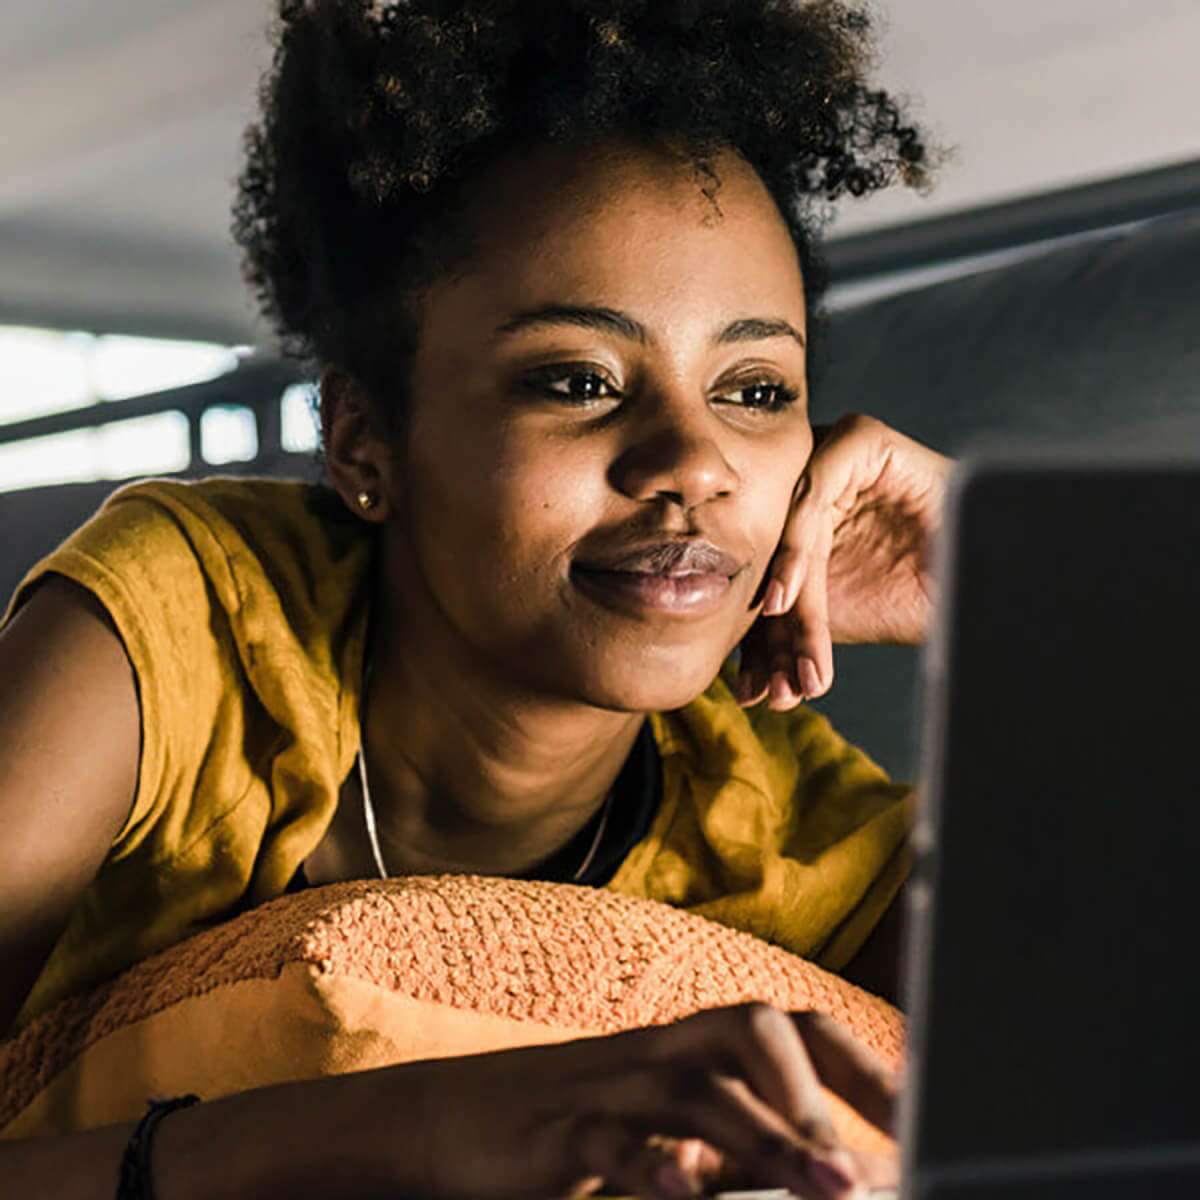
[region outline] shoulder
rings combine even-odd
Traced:
[[[118,524],[160,528],[164,533],[173,529],[191,537],[197,553],[218,546],[228,554],[251,552],[266,562],[301,557],[327,563],[361,551],[370,534],[364,523],[339,517],[336,508],[323,499],[323,490],[300,481],[216,476],[199,480],[147,479],[117,489],[107,500],[93,521],[105,519]]]
[[[363,522],[343,519],[320,501],[320,490],[299,481],[214,476],[203,480],[145,479],[116,489],[99,511],[29,572],[13,596],[12,612],[35,583],[50,570],[68,576],[92,592],[110,613],[116,608],[174,609],[177,619],[198,618],[202,610],[216,606],[237,620],[264,606],[276,617],[283,613],[303,624],[336,622],[360,584],[370,558],[373,539]]]
[[[864,751],[841,736],[822,712],[803,704],[785,712],[772,710],[765,703],[743,709],[730,690],[736,673],[736,659],[729,658],[704,693],[681,709],[652,715],[653,728],[663,756],[675,756],[690,774],[712,778],[739,778],[777,796],[794,796],[798,790],[842,793],[879,788],[891,795],[907,794],[907,786],[892,782],[886,772]]]
[[[912,865],[908,842],[916,800],[911,786],[893,781],[870,756],[837,733],[824,715],[805,704],[781,713],[762,704],[744,710],[731,693],[732,669],[729,663],[703,694],[679,710],[651,715],[662,756],[667,810],[657,829],[659,838],[637,862],[645,878],[635,878],[632,868],[620,882],[769,939],[837,971],[856,955],[889,906]]]
[[[194,482],[148,479],[117,489],[89,521],[34,567],[17,588],[6,619],[10,619],[40,581],[52,574],[64,576],[90,592],[118,634],[132,665],[142,709],[143,752],[135,819],[142,824],[176,791],[185,799],[215,740],[234,747],[252,735],[267,746],[283,727],[297,740],[345,741],[353,727],[368,598],[365,582],[372,548],[357,522],[340,523],[310,510],[310,486],[297,482],[219,477]]]

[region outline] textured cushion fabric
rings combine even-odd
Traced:
[[[791,1010],[816,1009],[833,1017],[895,1070],[902,1063],[903,1019],[888,1003],[806,961],[758,939],[657,902],[564,884],[463,876],[442,876],[340,884],[285,896],[164,951],[88,994],[67,999],[0,1047],[0,1137],[19,1137],[83,1129],[140,1116],[148,1098],[194,1092],[208,1100],[259,1086],[410,1061],[571,1039],[672,1021],[699,1010],[754,999]],[[880,1153],[892,1148],[888,1139],[832,1097],[833,1118],[847,1144]]]
[[[813,421],[829,423],[847,411],[864,411],[952,457],[992,440],[1039,446],[1105,442],[1112,447],[1158,447],[1167,453],[1200,455],[1200,343],[1195,317],[1200,310],[1200,214],[1191,212],[1068,242],[1043,254],[834,314],[813,394]],[[837,680],[828,696],[814,703],[851,742],[862,747],[898,781],[916,779],[919,650],[908,647],[847,646],[835,650]]]

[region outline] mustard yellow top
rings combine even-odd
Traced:
[[[359,746],[358,706],[366,626],[371,537],[359,521],[318,514],[311,486],[286,481],[215,478],[193,483],[156,479],[119,488],[87,523],[29,572],[18,588],[0,625],[8,622],[36,579],[55,571],[90,589],[111,614],[134,667],[141,704],[142,748],[136,799],[99,873],[83,895],[18,1018],[18,1027],[60,1000],[193,933],[279,895],[323,836]],[[662,760],[662,804],[647,836],[632,849],[608,886],[620,892],[657,899],[764,937],[836,971],[853,957],[894,896],[910,868],[911,789],[890,781],[882,769],[836,734],[823,716],[802,705],[789,713],[739,708],[729,689],[731,662],[700,697],[680,710],[649,714]]]

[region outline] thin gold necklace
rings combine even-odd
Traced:
[[[376,817],[371,798],[364,751],[365,737],[365,724],[363,719],[367,692],[373,665],[368,646],[368,654],[364,669],[360,698],[360,744],[356,757],[363,803],[364,822],[379,878],[385,879],[390,877],[384,860],[378,835]],[[615,789],[615,784],[605,797],[601,819],[586,855],[571,877],[572,881],[580,880],[591,865],[602,841],[608,821]]]
[[[364,753],[361,742],[357,755],[357,764],[363,803],[364,821],[378,875],[382,880],[390,877],[383,856],[378,836],[376,818],[371,798]],[[581,879],[591,865],[602,841],[608,820],[615,787],[605,797],[601,818],[587,853],[582,862],[572,875],[572,882]]]

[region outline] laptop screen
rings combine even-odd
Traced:
[[[948,498],[937,627],[926,653],[920,862],[914,900],[909,983],[913,1064],[905,1123],[906,1178],[915,1181],[911,1195],[1014,1195],[985,1184],[985,1177],[1035,1178],[1039,1171],[1102,1174],[1137,1160],[1190,1163],[1188,1179],[1200,1183],[1200,499],[1200,465],[1044,460],[979,459],[960,467]],[[938,1181],[976,1180],[978,1188],[916,1186]]]

